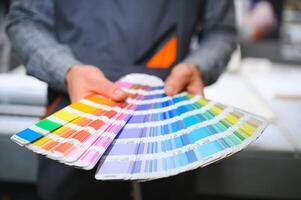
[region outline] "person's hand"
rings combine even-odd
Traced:
[[[67,84],[67,88],[70,98],[71,102],[75,102],[92,94],[96,93],[107,97],[111,99],[116,101],[120,101],[124,100],[128,95],[105,77],[105,76],[97,67],[88,65],[73,65],[67,73],[65,79]]]
[[[193,64],[186,63],[182,63],[177,65],[172,69],[171,73],[168,77],[165,82],[165,93],[170,96],[172,96],[184,90],[186,90],[191,93],[194,94],[202,95],[204,98],[204,86],[203,82],[201,78],[201,74],[197,65]]]

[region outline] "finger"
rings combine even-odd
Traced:
[[[171,74],[167,79],[165,85],[165,93],[170,96],[172,96],[178,93],[184,89],[186,87],[190,80],[191,73],[189,69],[182,68],[184,69],[173,71]]]
[[[196,79],[192,81],[188,84],[187,89],[188,92],[196,95],[202,95],[200,96],[205,97],[204,94],[204,86],[203,81],[199,79]]]
[[[93,91],[94,91],[111,99],[117,101],[124,101],[127,96],[128,95],[117,86],[113,83],[104,77],[99,76],[95,81],[95,84],[93,84]]]

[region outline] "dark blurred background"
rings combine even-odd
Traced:
[[[262,136],[246,150],[222,162],[198,170],[198,182],[196,190],[199,199],[295,199],[301,199],[301,153],[301,53],[301,0],[271,0],[267,1],[249,0],[236,0],[235,2],[240,43],[232,57],[225,72],[216,83],[206,88],[205,93],[207,98],[244,109],[264,117],[270,121],[270,125]],[[9,139],[11,135],[29,126],[38,120],[45,111],[47,85],[32,77],[27,76],[23,67],[12,49],[4,31],[5,19],[9,6],[9,0],[1,0],[0,5],[0,200],[31,199],[37,199],[36,190],[37,160],[36,155],[13,144]]]

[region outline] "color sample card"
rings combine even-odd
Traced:
[[[88,170],[93,168],[99,163],[95,178],[101,180],[119,179],[124,180],[150,180],[170,176],[210,164],[229,156],[241,150],[258,138],[267,125],[264,119],[241,110],[208,100],[201,97],[183,92],[171,97],[164,94],[164,82],[157,77],[144,74],[130,74],[117,81],[116,85],[128,93],[130,97],[124,102],[115,102],[99,95],[90,96],[60,110],[30,127],[14,135],[11,139],[17,143],[35,152],[69,165]]]

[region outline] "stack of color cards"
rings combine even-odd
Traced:
[[[164,95],[164,82],[156,77],[143,74],[129,74],[115,83],[131,96],[124,102],[115,102],[98,95],[89,96],[58,111],[27,129],[14,135],[11,139],[21,145],[35,152],[56,160],[65,164],[88,170],[93,168],[99,162],[98,168],[95,177],[100,180],[120,179],[125,180],[150,180],[170,176],[210,164],[240,151],[257,138],[263,131],[267,124],[263,119],[238,109],[207,100],[199,96],[184,92],[172,97]]]

